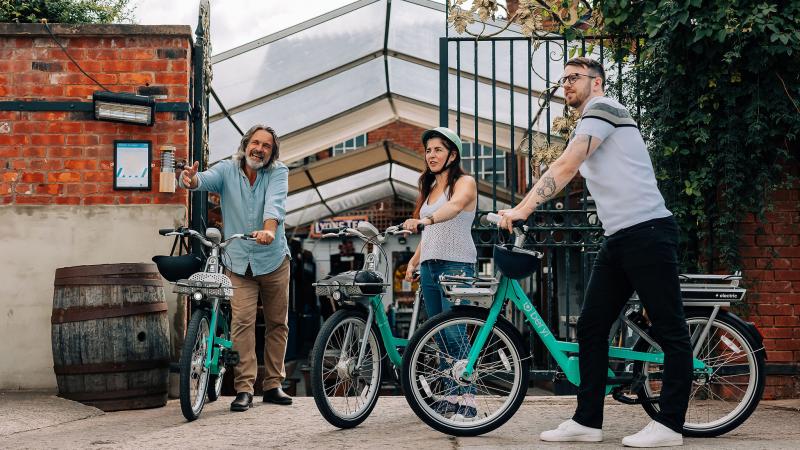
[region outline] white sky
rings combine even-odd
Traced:
[[[356,0],[210,0],[211,10],[211,29],[212,53],[217,54],[313,18],[353,2]],[[197,24],[199,0],[133,0],[135,22],[141,24],[191,25],[193,32]],[[445,0],[435,0],[443,4]]]

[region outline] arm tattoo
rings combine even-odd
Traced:
[[[588,156],[590,151],[591,145],[592,136],[590,134],[589,137],[586,150],[586,155]]]
[[[556,192],[556,183],[554,178],[551,175],[547,174],[540,180],[541,185],[536,189],[536,193],[545,201],[551,198]]]

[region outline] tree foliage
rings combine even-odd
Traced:
[[[636,69],[642,110],[642,125],[668,206],[680,221],[684,237],[684,262],[688,269],[700,269],[700,261],[706,261],[705,270],[714,270],[715,259],[729,269],[739,268],[739,224],[749,212],[761,217],[769,210],[771,194],[777,189],[790,186],[793,181],[790,169],[796,167],[800,124],[800,0],[769,1],[765,0],[673,0],[651,1],[601,0],[597,4],[603,14],[605,32],[647,37]]]
[[[133,16],[133,9],[129,6],[130,0],[0,0],[0,22],[31,23],[37,23],[44,19],[51,23],[121,23],[132,22]]]

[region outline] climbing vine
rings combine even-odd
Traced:
[[[511,13],[496,0],[474,0],[468,9],[464,0],[449,3],[449,22],[459,32],[483,38],[499,33],[514,23],[535,42],[546,32],[562,33],[567,40],[586,35],[613,35],[620,39],[612,58],[632,65],[624,74],[622,99],[631,109],[636,103],[641,110],[640,125],[656,169],[657,178],[665,200],[681,225],[683,270],[740,269],[740,223],[750,213],[762,219],[771,208],[771,195],[778,189],[794,186],[798,159],[800,124],[800,0],[519,0],[519,8]],[[476,22],[504,19],[508,25],[490,34],[475,26]],[[542,146],[542,159],[551,159],[552,148]]]
[[[596,4],[604,18],[606,32],[646,36],[647,43],[638,59],[637,72],[642,113],[641,123],[657,172],[657,177],[669,207],[679,220],[682,229],[684,264],[687,269],[717,270],[719,263],[727,269],[739,269],[740,224],[748,213],[762,217],[770,208],[772,192],[793,184],[792,168],[796,167],[800,124],[800,1],[735,0],[723,2],[707,0],[641,1],[603,0]]]

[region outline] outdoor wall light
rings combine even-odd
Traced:
[[[152,97],[126,93],[118,93],[106,91],[95,91],[93,95],[94,111],[95,119],[109,121],[129,123],[141,125],[152,126],[154,122],[155,114],[155,101]]]

